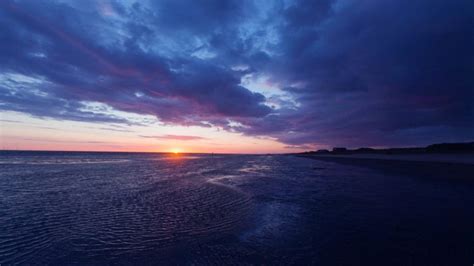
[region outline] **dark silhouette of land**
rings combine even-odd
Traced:
[[[448,143],[434,144],[424,147],[399,148],[377,149],[368,148],[348,149],[341,147],[333,148],[332,151],[326,150],[322,150],[300,153],[296,155],[299,156],[324,161],[357,166],[375,169],[381,171],[385,174],[390,174],[390,173],[402,175],[438,178],[443,179],[447,177],[451,178],[472,180],[474,176],[474,142],[468,142],[466,143]]]
[[[349,162],[362,161],[366,164],[368,159],[373,162],[388,161],[386,160],[397,161],[408,161],[427,162],[440,163],[463,164],[469,164],[474,165],[474,142],[467,142],[465,143],[446,143],[434,144],[424,147],[393,148],[377,149],[364,147],[355,149],[349,149],[342,147],[336,147],[331,150],[321,150],[305,152],[297,154],[296,155],[315,159],[342,162]]]

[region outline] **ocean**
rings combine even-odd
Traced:
[[[443,168],[441,163],[424,164],[420,170],[413,166],[409,171],[395,171],[385,168],[317,160],[285,155],[231,155],[53,152],[4,152],[0,153],[0,265],[20,264],[49,265],[268,265],[472,265],[474,261],[474,175],[469,178],[470,172],[462,176],[432,170]],[[463,174],[472,170],[472,166],[464,166]]]

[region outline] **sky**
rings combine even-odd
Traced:
[[[260,0],[146,1],[120,0],[46,1],[0,0],[0,149],[130,151],[166,151],[233,153],[284,153],[335,147],[387,147],[420,146],[442,142],[474,141],[474,0],[300,0]]]

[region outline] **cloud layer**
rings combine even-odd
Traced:
[[[0,109],[24,112],[35,116],[78,121],[130,123],[127,118],[113,113],[95,112],[89,108],[91,104],[102,104],[119,111],[155,116],[166,124],[217,127],[254,136],[267,136],[292,146],[309,147],[313,145],[343,145],[354,146],[415,145],[441,141],[464,141],[474,138],[474,51],[474,2],[468,0],[364,1],[347,0],[291,1],[149,1],[7,1],[0,1]]]
[[[152,136],[147,136],[143,135],[139,137],[146,138],[148,138],[162,140],[171,140],[190,141],[203,140],[207,139],[199,136],[181,135],[174,135],[166,134],[168,135]]]

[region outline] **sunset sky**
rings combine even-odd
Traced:
[[[126,151],[167,151],[231,153],[268,153],[293,152],[338,146],[356,147],[365,146],[377,147],[426,145],[431,143],[472,141],[474,137],[474,1],[470,0],[377,0],[261,1],[230,0],[184,1],[80,0],[23,1],[0,0],[0,149]]]

